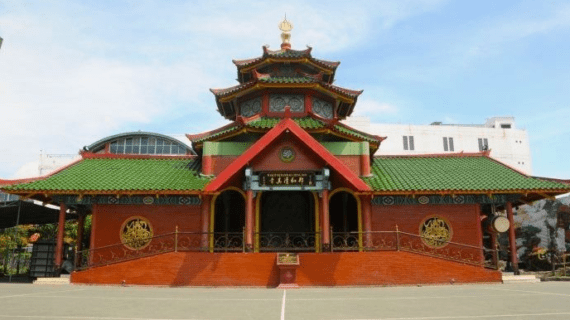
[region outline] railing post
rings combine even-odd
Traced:
[[[330,251],[333,252],[334,243],[333,232],[333,226],[331,226],[330,229],[329,233],[330,235],[329,240],[330,238]]]
[[[179,230],[178,226],[176,226],[175,231],[174,248],[175,252],[178,252],[178,234]]]
[[[242,251],[245,252],[246,252],[246,228],[244,225],[243,230],[242,237],[243,235],[242,244]]]
[[[396,243],[397,251],[400,251],[400,239],[398,225],[396,225]]]

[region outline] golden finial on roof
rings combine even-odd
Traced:
[[[281,36],[282,42],[281,47],[283,50],[287,49],[291,49],[290,39],[291,37],[290,31],[293,29],[293,25],[286,19],[286,14],[285,17],[283,21],[279,24],[279,29],[282,31]]]

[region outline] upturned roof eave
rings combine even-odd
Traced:
[[[319,92],[327,94],[334,98],[339,98],[343,101],[349,103],[354,104],[359,95],[364,91],[362,90],[352,90],[327,84],[321,81],[319,82],[289,83],[276,83],[266,82],[255,79],[247,83],[224,89],[209,89],[215,96],[217,103],[227,102],[247,94],[255,90],[273,88],[305,88],[318,90]]]
[[[556,194],[562,194],[570,192],[570,187],[567,189],[548,189],[532,188],[526,189],[522,188],[506,189],[416,189],[418,190],[410,189],[382,190],[373,189],[372,194],[377,195],[396,195],[405,196],[428,195],[468,195],[475,194],[488,195],[511,194],[549,193]]]
[[[114,195],[112,196],[121,195],[198,195],[202,193],[203,187],[200,189],[188,189],[184,190],[174,189],[161,190],[149,189],[145,190],[131,189],[23,189],[11,190],[10,193],[32,199],[36,196],[48,197],[54,195]]]
[[[307,49],[301,50],[287,49],[271,50],[266,46],[262,46],[263,55],[259,57],[247,59],[232,59],[232,61],[237,68],[239,73],[243,69],[249,70],[270,59],[276,59],[283,60],[283,62],[290,62],[294,60],[307,59],[312,62],[333,72],[333,73],[340,64],[340,61],[332,61],[316,58],[311,55],[312,47],[308,46]],[[284,56],[288,53],[293,53],[293,56]]]

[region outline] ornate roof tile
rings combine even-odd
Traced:
[[[64,170],[40,180],[4,187],[5,190],[13,192],[47,192],[76,194],[87,192],[134,191],[142,192],[173,191],[194,191],[201,190],[210,180],[199,175],[201,168],[201,161],[194,158],[185,158],[181,159],[167,158],[160,159],[156,158],[143,159],[123,158],[96,158],[84,159]]]
[[[521,190],[529,190],[558,191],[563,190],[570,191],[570,187],[564,184],[546,181],[527,176],[481,153],[474,154],[429,155],[419,156],[383,156],[374,158],[372,169],[373,177],[364,178],[365,182],[376,192],[439,192],[444,191],[460,193],[486,192],[493,193],[521,192]]]

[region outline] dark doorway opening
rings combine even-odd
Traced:
[[[314,230],[314,206],[313,195],[309,192],[268,192],[263,194],[261,201],[261,232],[310,232]]]
[[[330,224],[333,229],[333,232],[358,232],[358,206],[355,197],[349,192],[342,191],[337,193],[336,193],[331,197],[329,206],[330,220]]]
[[[242,250],[243,242],[243,229],[245,225],[245,200],[240,192],[233,190],[226,190],[217,197],[215,202],[213,246],[215,251],[238,251]]]
[[[334,194],[331,198],[329,204],[329,217],[332,230],[332,235],[331,239],[333,250],[358,250],[360,246],[360,241],[361,237],[359,233],[358,222],[358,204],[356,198],[350,192],[342,191]]]
[[[261,197],[260,220],[260,232],[256,235],[258,244],[261,251],[307,251],[314,250],[316,241],[315,224],[315,210],[314,197],[311,192],[303,191],[282,191],[278,192],[264,192]]]

